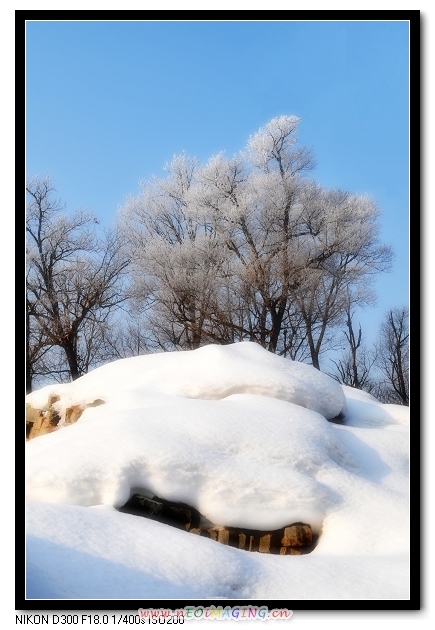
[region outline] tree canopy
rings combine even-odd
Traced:
[[[315,165],[312,150],[297,146],[298,117],[282,116],[272,120],[249,139],[246,149],[230,158],[223,153],[214,156],[204,165],[184,154],[176,156],[166,167],[168,177],[141,182],[141,194],[129,198],[120,213],[120,227],[128,244],[137,303],[147,310],[156,349],[195,348],[210,342],[226,343],[247,339],[257,342],[271,351],[295,358],[301,350],[301,343],[307,344],[312,364],[319,368],[319,356],[329,328],[345,315],[345,295],[352,294],[354,302],[362,304],[372,299],[366,288],[372,275],[389,269],[392,256],[390,248],[379,243],[379,208],[371,197],[334,189],[325,189],[307,176]]]

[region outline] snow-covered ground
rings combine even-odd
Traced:
[[[26,442],[27,539],[26,552],[26,599],[92,599],[179,600],[221,597],[237,600],[409,600],[409,408],[381,404],[368,394],[343,386],[311,367],[275,356],[253,343],[244,342],[227,346],[207,346],[194,351],[149,355],[117,361],[97,369],[71,384],[48,386],[29,395],[26,401],[41,409],[53,394],[61,397],[54,405],[62,419],[57,430]],[[312,553],[300,556],[284,556],[247,552],[150,520],[117,511],[137,491],[191,504],[216,525],[272,530],[299,521],[310,524],[320,539]],[[99,399],[105,404],[88,408],[74,425],[65,424],[65,410],[73,405],[85,405]],[[344,424],[327,422],[344,411]]]

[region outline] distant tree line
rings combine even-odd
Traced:
[[[371,197],[323,187],[308,177],[315,164],[311,149],[297,146],[298,117],[284,116],[272,120],[250,138],[245,151],[228,159],[222,152],[201,166],[195,158],[179,154],[166,166],[167,178],[142,181],[140,195],[128,198],[113,230],[102,231],[91,214],[80,211],[69,215],[57,197],[50,179],[31,178],[27,184],[26,345],[26,391],[51,378],[62,382],[80,377],[91,368],[114,359],[150,352],[197,348],[210,343],[227,344],[248,339],[284,357],[309,362],[319,370],[322,355],[339,347],[339,331],[344,329],[348,351],[334,363],[333,376],[343,383],[372,392],[384,401],[408,404],[408,322],[406,309],[391,310],[383,323],[376,351],[363,349],[361,330],[353,329],[354,310],[374,303],[371,279],[391,268],[392,250],[379,241],[379,209]],[[374,365],[383,375],[382,379],[373,380]]]

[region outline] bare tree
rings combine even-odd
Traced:
[[[64,352],[71,378],[74,380],[87,371],[92,353],[88,340],[82,345],[87,327],[103,321],[124,301],[120,283],[129,261],[122,252],[120,240],[114,232],[107,231],[102,238],[96,235],[94,218],[88,213],[79,211],[69,216],[64,213],[64,205],[52,196],[55,190],[49,178],[42,179],[35,177],[27,182],[28,199],[26,228],[27,232],[27,300],[29,312],[40,333],[49,345],[61,348]]]
[[[347,330],[343,332],[349,348],[343,353],[342,359],[337,360],[331,359],[336,368],[336,372],[330,375],[343,384],[372,393],[375,389],[376,383],[373,379],[373,370],[376,360],[376,353],[366,348],[363,342],[361,324],[358,325],[358,330],[354,329],[353,320],[353,314],[351,310],[351,303],[349,299],[346,314],[346,322]]]
[[[381,326],[379,340],[377,345],[378,353],[378,359],[377,364],[385,378],[381,392],[383,402],[396,403],[409,406],[409,313],[406,307],[392,309],[388,311]]]
[[[32,392],[34,382],[46,371],[45,362],[46,357],[52,347],[50,343],[39,325],[37,320],[33,315],[32,301],[29,298],[27,290],[26,292],[26,383],[26,394]]]

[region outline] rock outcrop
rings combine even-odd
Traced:
[[[311,552],[316,544],[317,538],[313,533],[310,525],[302,523],[295,523],[273,531],[263,531],[246,528],[242,528],[219,526],[209,523],[196,509],[186,504],[171,502],[156,496],[149,498],[135,493],[119,511],[145,517],[167,524],[230,546],[249,551],[285,555],[299,555]]]
[[[49,433],[57,429],[57,426],[61,418],[58,412],[53,408],[53,404],[59,400],[59,396],[51,396],[48,401],[46,408],[40,409],[33,408],[30,404],[26,403],[26,439],[29,440],[44,434]]]
[[[313,548],[313,535],[310,525],[300,523],[296,523],[284,528],[268,532],[243,528],[229,528],[225,527],[199,528],[189,529],[191,533],[207,537],[227,545],[250,551],[257,551],[261,553],[268,553],[284,555],[299,555],[310,552]]]
[[[51,432],[57,430],[59,423],[62,419],[60,414],[53,405],[60,400],[60,396],[54,395],[49,397],[47,404],[43,408],[39,409],[32,407],[28,402],[26,405],[26,441],[34,438]],[[92,402],[82,405],[75,405],[67,408],[63,419],[65,424],[73,424],[79,419],[85,409],[91,407],[95,407],[105,403],[102,399],[97,399]]]
[[[104,401],[100,399],[97,399],[91,403],[84,405],[74,405],[66,409],[65,414],[65,424],[71,424],[75,423],[79,419],[86,408],[92,407],[96,407],[104,403]]]
[[[201,515],[196,509],[183,503],[171,502],[155,496],[151,498],[135,494],[129,500],[123,507],[119,508],[119,511],[145,517],[182,529],[189,531],[193,528],[198,528],[201,521]]]

